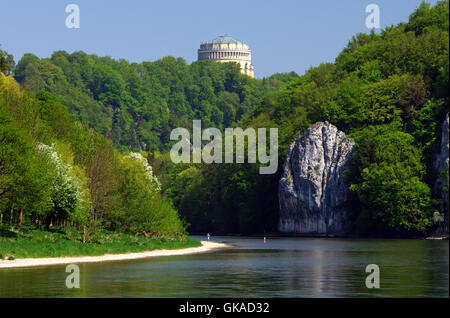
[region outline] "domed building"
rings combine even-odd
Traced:
[[[198,60],[213,60],[219,62],[235,62],[239,64],[241,69],[241,73],[249,76],[253,78],[254,76],[254,67],[251,60],[251,51],[247,43],[241,42],[227,35],[221,35],[210,42],[202,43],[198,52]]]

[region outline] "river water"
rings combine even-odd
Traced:
[[[117,262],[80,264],[80,289],[68,289],[65,284],[66,277],[65,266],[51,266],[30,268],[0,269],[0,297],[449,297],[449,241],[389,239],[281,238],[269,238],[265,244],[262,238],[238,237],[212,237],[213,241],[232,243],[231,248],[203,254],[163,257]],[[368,275],[365,271],[368,264],[377,264],[380,270],[380,289],[367,289],[365,282]]]

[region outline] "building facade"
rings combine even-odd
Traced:
[[[241,69],[241,73],[249,76],[253,78],[254,76],[254,67],[251,58],[251,51],[247,43],[240,42],[227,35],[221,35],[210,42],[202,43],[198,52],[198,60],[213,60],[219,62],[235,62],[239,64]]]

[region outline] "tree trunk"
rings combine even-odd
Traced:
[[[21,229],[22,222],[23,218],[23,207],[21,206],[19,211],[19,215],[17,227],[17,231],[20,231]]]
[[[87,242],[86,241],[86,225],[83,225],[83,243]]]
[[[47,216],[45,219],[45,227],[48,232],[50,230],[51,216]]]

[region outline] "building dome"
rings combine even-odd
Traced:
[[[226,43],[224,44],[237,43],[243,44],[232,37],[225,34],[226,35],[221,35],[216,38],[215,39],[211,41],[211,43],[215,44],[219,44]]]
[[[247,43],[241,42],[225,34],[226,35],[221,35],[211,41],[201,44],[198,50],[198,60],[213,60],[219,62],[234,62],[239,64],[242,73],[251,77],[254,77],[254,68],[251,59],[251,51]]]

